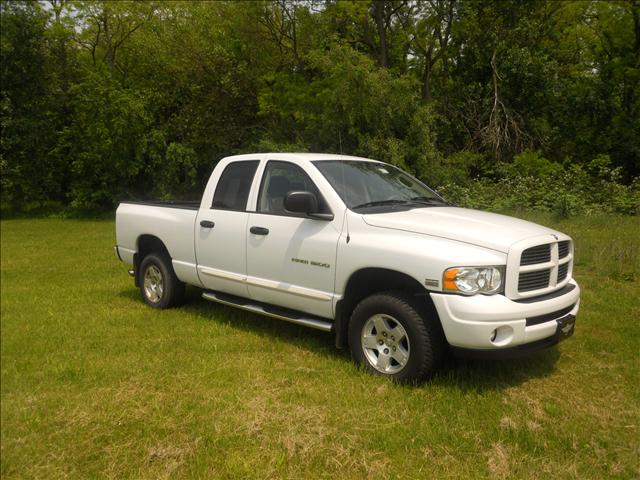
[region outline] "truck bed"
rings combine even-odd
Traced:
[[[116,238],[120,256],[127,263],[133,264],[133,256],[138,250],[138,242],[141,237],[155,237],[163,243],[171,257],[176,275],[183,281],[196,285],[200,283],[197,273],[194,246],[194,229],[200,202],[185,202],[125,201],[120,204],[116,213]]]
[[[200,200],[160,201],[155,200],[151,201],[128,200],[120,202],[124,204],[142,205],[160,207],[181,209],[198,210],[200,206]]]

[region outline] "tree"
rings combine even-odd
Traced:
[[[56,192],[58,179],[52,174],[56,171],[50,168],[47,154],[53,143],[49,114],[55,108],[51,103],[51,92],[47,82],[48,72],[46,31],[47,16],[38,3],[16,3],[4,1],[0,4],[1,19],[0,40],[1,87],[0,94],[0,121],[2,129],[0,145],[0,163],[2,170],[2,199],[17,208],[27,202],[44,200],[50,197],[50,192]]]

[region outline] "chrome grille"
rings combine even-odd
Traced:
[[[550,274],[550,269],[520,273],[519,276],[518,290],[521,292],[531,291],[545,288],[549,286]]]
[[[531,265],[536,264],[548,262],[551,260],[551,244],[545,244],[528,248],[522,252],[521,259],[521,266]]]
[[[570,242],[568,241],[560,241],[562,242],[558,242],[558,255],[560,259],[564,258],[569,255],[570,249]]]
[[[558,274],[557,279],[558,283],[564,280],[567,276],[569,264],[568,262],[563,264],[559,265],[558,270]]]

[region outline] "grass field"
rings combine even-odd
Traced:
[[[359,370],[344,352],[335,350],[329,335],[205,302],[192,290],[190,302],[179,310],[157,311],[143,305],[124,266],[113,257],[114,223],[106,221],[42,220],[8,220],[1,223],[1,478],[405,478],[640,478],[640,222],[639,218],[603,217],[558,221],[538,216],[538,220],[575,237],[577,258],[575,274],[584,292],[575,336],[558,347],[518,361],[482,362],[450,360],[438,377],[418,387],[399,386]]]

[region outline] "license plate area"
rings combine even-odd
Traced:
[[[559,340],[560,341],[565,339],[573,335],[575,328],[575,324],[576,316],[568,314],[564,317],[557,320],[557,327],[556,334]]]

